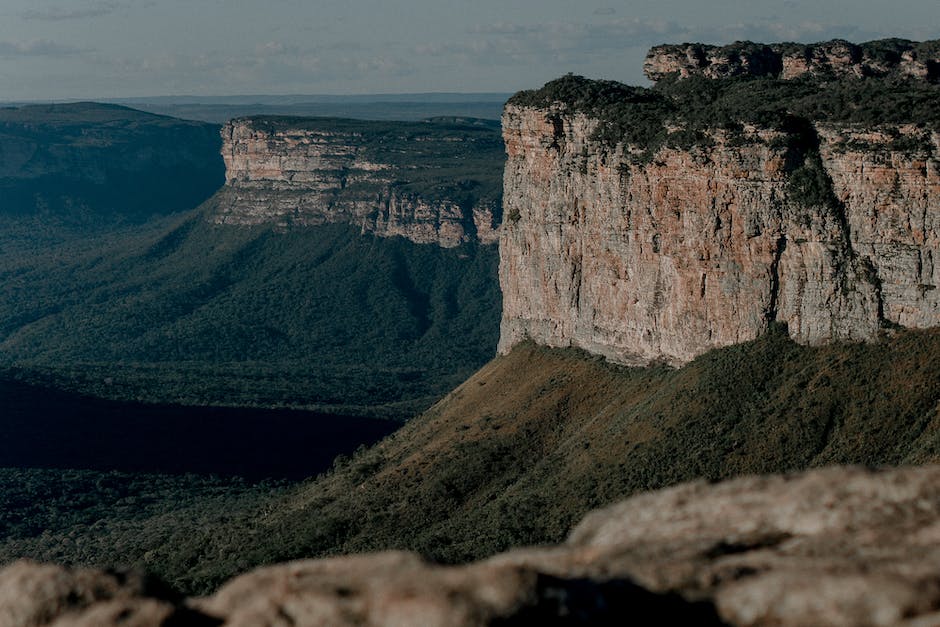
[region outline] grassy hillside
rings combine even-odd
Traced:
[[[840,345],[821,348],[800,347],[779,331],[761,340],[708,353],[681,369],[616,367],[582,353],[524,345],[490,363],[422,417],[329,478],[300,490],[295,501],[318,511],[315,524],[294,512],[282,516],[283,558],[292,553],[347,552],[393,546],[413,548],[444,562],[466,560],[516,545],[560,540],[585,511],[630,494],[696,478],[719,479],[741,474],[775,472],[831,464],[896,464],[940,461],[940,331],[903,333],[878,345]],[[331,538],[323,529],[343,530]]]
[[[405,418],[421,411],[492,357],[497,339],[500,304],[495,247],[465,246],[452,250],[416,245],[401,238],[379,239],[346,225],[326,225],[282,233],[271,229],[209,225],[199,210],[134,229],[48,246],[10,240],[0,243],[0,361],[12,378],[115,398],[194,405],[233,405],[298,407]]]
[[[139,223],[157,215],[164,215],[193,208],[211,196],[224,182],[224,166],[220,155],[221,139],[217,125],[173,119],[119,106],[94,103],[75,103],[0,108],[0,219],[29,218],[35,228],[53,225],[84,228],[121,223]]]
[[[575,350],[553,350],[525,344],[492,361],[439,403],[375,447],[336,461],[331,472],[274,497],[256,509],[229,508],[226,523],[169,511],[135,525],[133,549],[113,550],[128,545],[123,527],[102,521],[81,556],[64,549],[57,534],[20,539],[0,550],[0,556],[29,555],[65,560],[139,562],[190,591],[203,591],[247,566],[299,557],[390,548],[409,548],[446,562],[482,557],[513,545],[559,541],[586,511],[636,492],[700,477],[718,479],[746,473],[775,472],[837,463],[892,464],[940,462],[940,331],[901,332],[874,345],[847,344],[816,348],[795,345],[780,329],[757,341],[708,353],[681,369],[617,367]]]

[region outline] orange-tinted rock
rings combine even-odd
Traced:
[[[643,364],[661,360],[679,365],[710,349],[753,339],[775,322],[786,323],[793,339],[806,344],[873,339],[886,322],[921,328],[940,324],[932,260],[939,252],[940,195],[936,194],[939,150],[935,133],[911,130],[921,148],[913,152],[886,144],[865,154],[835,150],[838,142],[852,144],[852,130],[818,129],[823,168],[832,176],[833,192],[840,202],[810,205],[793,190],[789,149],[779,132],[751,128],[734,140],[716,131],[710,144],[687,149],[661,147],[648,162],[639,162],[626,146],[611,147],[591,138],[597,122],[586,115],[510,105],[504,113],[504,135],[508,156],[504,184],[504,222],[500,244],[500,278],[503,295],[500,352],[527,338],[551,346],[576,346],[626,364]]]
[[[103,627],[111,625],[123,625],[127,627],[146,627],[175,624],[197,627],[215,625],[217,621],[177,605],[178,598],[158,583],[134,573],[113,573],[87,569],[73,569],[50,564],[40,564],[23,560],[10,565],[0,571],[0,627],[39,627],[50,625],[61,627]]]

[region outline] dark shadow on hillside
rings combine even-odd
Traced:
[[[301,411],[159,405],[104,400],[16,382],[0,381],[0,423],[3,433],[0,443],[0,467],[39,468],[67,468],[175,474],[186,473],[237,475],[252,480],[267,478],[301,479],[325,471],[338,454],[348,454],[362,444],[369,445],[391,433],[399,424],[391,421]]]

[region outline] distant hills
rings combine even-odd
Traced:
[[[115,105],[94,103],[73,103],[58,105],[33,105],[15,108],[0,108],[0,219],[27,218],[42,226],[68,225],[85,227],[142,222],[150,218],[190,209],[207,199],[224,182],[224,168],[219,153],[221,139],[217,125],[173,119]]]
[[[411,94],[333,95],[280,95],[192,96],[164,96],[109,99],[108,103],[131,107],[143,111],[185,119],[221,124],[233,118],[260,115],[318,116],[378,120],[414,121],[436,116],[453,116],[499,120],[503,106],[511,93],[416,93]]]

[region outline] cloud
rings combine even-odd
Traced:
[[[884,37],[887,33],[869,31],[853,25],[828,24],[823,22],[809,21],[791,23],[775,20],[769,21],[727,24],[721,27],[702,31],[703,39],[706,43],[722,44],[740,40],[749,40],[768,43],[783,41],[795,41],[810,43],[838,38],[859,42]]]
[[[16,42],[0,41],[0,57],[61,57],[72,56],[89,52],[89,50],[75,47],[48,40],[35,40],[27,42]]]
[[[77,7],[73,5],[68,7],[50,7],[42,9],[33,9],[22,12],[19,16],[24,19],[42,21],[62,21],[84,19],[99,17],[112,13],[119,8],[118,2],[104,1],[84,7]]]
[[[144,76],[150,85],[159,85],[162,93],[307,93],[329,89],[339,89],[348,84],[384,84],[397,77],[411,76],[416,72],[410,60],[386,52],[381,54],[366,50],[351,50],[326,44],[300,46],[278,41],[262,41],[245,52],[209,50],[196,54],[176,52],[142,56],[121,56],[98,54],[93,57],[98,77],[102,82],[124,85],[134,84]]]

